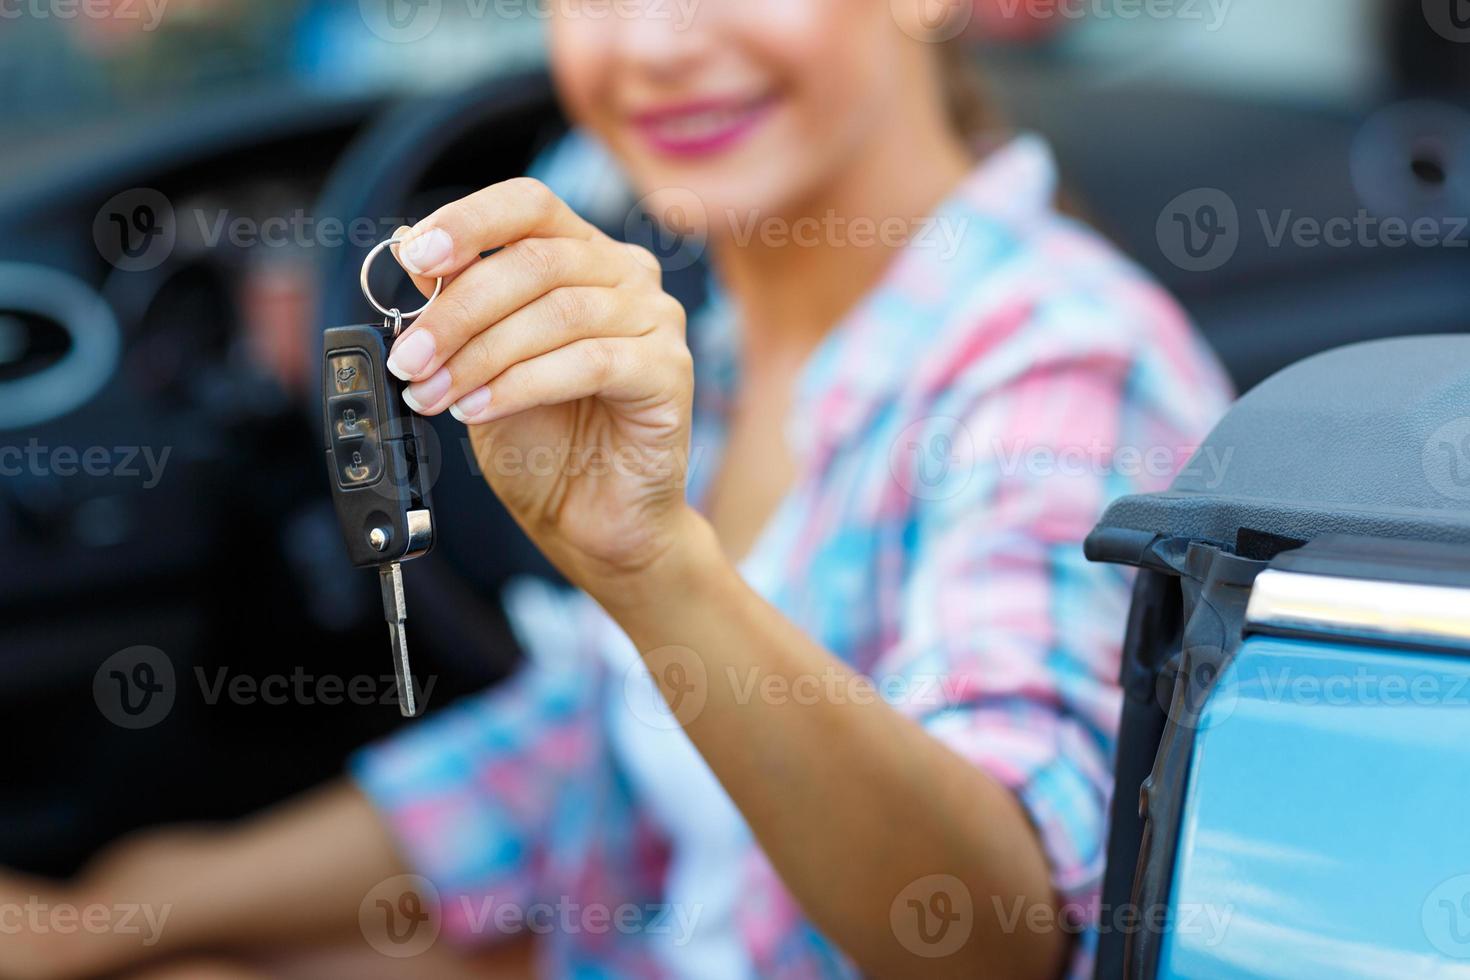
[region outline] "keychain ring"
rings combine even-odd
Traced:
[[[367,255],[361,268],[360,279],[361,290],[368,301],[378,312],[386,317],[392,317],[398,312],[380,304],[373,294],[369,284],[369,273],[373,262],[383,250],[395,244],[399,244],[404,240],[398,237],[393,237],[377,244]],[[411,320],[425,312],[435,299],[439,296],[443,286],[443,278],[439,276],[433,293],[419,309],[409,312],[399,314],[402,321]]]

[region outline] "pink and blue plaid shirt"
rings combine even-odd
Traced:
[[[1079,544],[1111,498],[1165,487],[1227,404],[1228,384],[1178,308],[1155,284],[1096,235],[1054,210],[1055,166],[1043,141],[1024,135],[983,162],[898,255],[884,279],[823,343],[802,374],[788,433],[800,474],[741,569],[756,590],[946,745],[1017,794],[1039,833],[1060,895],[1085,910],[1099,889],[1120,697],[1115,679],[1130,590],[1124,572],[1084,561]],[[410,864],[437,887],[446,937],[483,943],[514,929],[541,932],[545,975],[561,977],[856,977],[853,964],[803,916],[716,781],[657,697],[633,648],[590,599],[542,584],[522,583],[506,599],[529,662],[505,686],[455,705],[355,759],[354,776],[390,824]],[[735,317],[717,303],[690,326],[697,376],[690,497],[697,502],[717,463],[738,369]],[[1071,972],[1086,972],[1092,941],[1083,935]],[[988,896],[974,896],[974,915],[999,914]]]

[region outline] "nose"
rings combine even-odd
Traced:
[[[658,80],[677,78],[686,74],[705,57],[709,50],[710,40],[706,19],[696,14],[702,4],[691,5],[672,0],[635,0],[620,6],[619,53],[626,65]]]

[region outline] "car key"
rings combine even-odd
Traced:
[[[370,290],[367,274],[376,255],[399,240],[393,238],[374,247],[363,264],[360,284],[369,303],[386,317],[382,325],[368,324],[328,328],[324,333],[323,404],[327,464],[337,516],[354,566],[377,568],[390,639],[400,712],[410,718],[418,711],[407,646],[402,562],[427,554],[434,540],[426,424],[401,398],[404,385],[385,368],[388,354],[405,321],[420,315],[442,290],[442,278],[425,306],[408,314],[380,305]]]

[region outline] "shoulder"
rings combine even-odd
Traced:
[[[921,434],[903,443],[923,446],[931,457],[939,445],[953,456],[955,476],[921,500],[930,519],[944,525],[970,512],[988,515],[973,518],[1047,529],[1037,536],[1071,541],[1086,533],[1109,499],[1125,494],[1164,490],[1227,408],[1232,394],[1223,370],[1178,304],[1141,269],[1095,232],[1067,218],[1054,215],[1011,232],[1017,239],[1002,261],[990,265],[962,290],[902,387],[895,422]],[[895,470],[905,488],[922,484],[922,452]]]
[[[1159,421],[1187,434],[1202,436],[1228,405],[1232,390],[1223,370],[1178,303],[1142,269],[1089,227],[1049,210],[1003,230],[1010,239],[1001,259],[962,284],[944,322],[936,325],[936,342],[928,346],[907,388],[910,398],[923,402],[974,406],[996,393],[1021,387],[1032,390],[1094,388],[1115,393],[1119,405],[1155,414]]]

